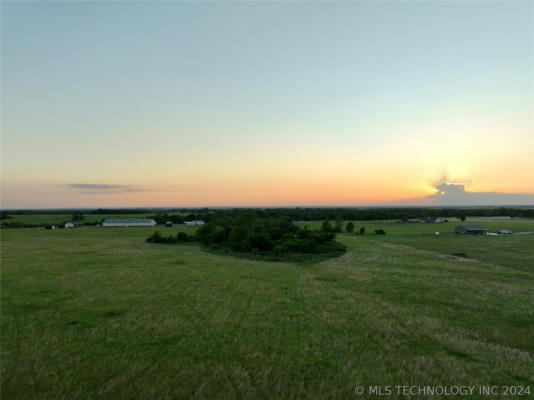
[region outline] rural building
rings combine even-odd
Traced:
[[[186,220],[185,225],[194,226],[200,226],[205,224],[205,222],[201,220],[194,220],[192,221],[187,221]]]
[[[172,221],[166,221],[165,225],[167,226],[165,227],[172,227],[173,225]]]
[[[75,226],[72,222],[68,222],[66,223],[65,223],[64,227],[67,228],[74,228]]]
[[[486,235],[487,233],[487,229],[483,228],[482,226],[476,225],[462,225],[460,226],[456,226],[454,231],[458,234],[467,235]]]
[[[83,224],[79,221],[72,221],[74,222],[69,222],[65,223],[64,228],[70,228],[81,227],[82,225]]]
[[[442,221],[443,220],[439,217],[426,216],[428,217],[421,218],[420,221],[426,223],[441,223]]]
[[[105,227],[151,227],[156,225],[156,222],[152,219],[130,218],[121,218],[117,219],[107,219],[103,221],[102,226]]]

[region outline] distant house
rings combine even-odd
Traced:
[[[166,221],[165,225],[167,226],[165,227],[173,227],[173,225],[172,221]]]
[[[461,225],[455,227],[455,231],[457,234],[466,235],[486,235],[488,230],[481,226],[477,225]]]
[[[70,228],[81,227],[83,225],[82,222],[78,221],[72,221],[74,222],[69,222],[65,223],[64,227],[66,228]]]
[[[130,218],[121,218],[117,219],[107,219],[103,221],[102,226],[105,227],[151,227],[156,225],[156,222],[152,219]]]
[[[436,217],[428,216],[423,218],[422,219],[421,217],[420,222],[427,223],[441,223],[442,221],[443,220],[439,217]]]
[[[187,221],[186,220],[185,225],[194,226],[200,226],[205,224],[205,222],[201,220],[194,220],[192,221]]]
[[[64,227],[67,228],[73,228],[75,227],[74,223],[70,222],[66,222],[68,223],[65,223]]]

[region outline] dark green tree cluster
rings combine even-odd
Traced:
[[[182,233],[177,235],[185,235],[183,240],[173,236],[164,237],[157,231],[145,241],[155,243],[175,243],[195,240],[205,246],[216,249],[225,249],[241,253],[251,253],[263,255],[279,255],[295,253],[302,254],[328,254],[333,257],[346,252],[346,246],[334,241],[335,235],[332,229],[328,231],[320,230],[312,230],[299,227],[286,218],[258,218],[252,213],[244,213],[235,220],[224,218],[202,225],[193,237]]]
[[[206,221],[223,216],[234,218],[243,213],[254,213],[259,218],[273,217],[278,218],[288,218],[294,221],[311,221],[336,220],[339,216],[343,221],[356,220],[360,221],[367,220],[415,219],[429,216],[438,217],[455,217],[460,218],[462,214],[469,217],[479,217],[504,216],[528,218],[534,218],[534,206],[520,206],[516,207],[398,207],[382,208],[376,207],[358,208],[354,207],[340,208],[331,208],[327,207],[319,208],[265,208],[247,209],[239,208],[229,209],[187,208],[147,208],[131,209],[127,208],[117,209],[86,209],[82,210],[84,214],[155,214],[156,216],[166,214],[172,216],[181,217],[176,213],[182,213],[184,220],[202,219]],[[9,210],[9,215],[56,214],[72,214],[72,209],[55,209],[51,210],[33,209],[19,209],[17,210]],[[6,213],[6,210],[0,210],[1,213]]]
[[[218,223],[214,222],[207,223],[199,228],[196,235],[197,240],[205,245],[227,247],[236,252],[257,252],[261,253],[270,252],[278,254],[294,252],[301,253],[320,253],[326,250],[333,250],[332,246],[338,248],[333,240],[335,236],[332,230],[328,231],[321,230],[317,231],[299,227],[286,218],[258,218],[253,214],[243,214],[234,221],[228,220],[222,220]]]
[[[169,235],[171,236],[163,236],[159,231],[155,231],[150,237],[146,239],[146,242],[153,243],[175,244],[179,243],[190,242],[194,240],[193,237],[184,232],[180,232],[175,236]]]

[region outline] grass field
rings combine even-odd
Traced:
[[[8,214],[11,218],[3,220],[1,222],[12,223],[10,222],[32,225],[55,225],[64,224],[67,222],[72,221],[72,215],[70,214]],[[84,218],[83,222],[88,223],[99,222],[104,219],[113,218],[148,218],[154,214],[84,214]]]
[[[534,236],[458,237],[449,234],[457,223],[437,224],[357,223],[355,227],[365,226],[368,233],[382,227],[388,235],[338,235],[338,240],[350,248],[343,256],[318,263],[288,263],[256,261],[208,253],[195,245],[158,245],[143,242],[155,228],[110,228],[88,227],[67,230],[11,229],[2,231],[2,339],[2,399],[218,399],[351,399],[379,397],[355,395],[355,385],[530,385],[534,391]],[[489,229],[509,228],[518,231],[534,231],[534,222],[483,221]],[[162,233],[193,232],[195,227],[160,228]],[[451,257],[451,253],[465,252],[469,258]]]

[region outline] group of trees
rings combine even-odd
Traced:
[[[196,234],[197,240],[201,243],[208,246],[222,246],[238,252],[263,252],[286,253],[290,252],[305,253],[319,253],[327,250],[331,250],[335,233],[331,231],[313,230],[299,227],[287,218],[259,218],[253,214],[244,214],[235,220],[227,219],[221,219],[216,222],[210,222],[200,227]]]
[[[341,233],[343,230],[343,220],[337,219],[334,226],[327,220],[323,221],[321,227],[321,231],[326,232],[330,232]],[[354,223],[349,221],[345,227],[345,231],[348,233],[354,233]],[[359,231],[356,235],[365,235],[365,227],[360,227]],[[381,229],[375,230],[375,234],[385,234],[385,231]]]
[[[193,237],[181,232],[183,238],[173,237],[164,238],[157,232],[146,240],[150,242],[169,243],[185,242],[194,240],[208,247],[226,249],[243,253],[276,254],[299,253],[329,253],[337,255],[342,254],[347,248],[343,245],[334,241],[335,235],[334,231],[314,230],[299,227],[287,218],[258,218],[254,213],[244,213],[235,220],[228,218],[221,218],[205,224],[198,229]]]
[[[412,208],[302,208],[295,208],[213,209],[206,208],[190,209],[163,209],[159,208],[121,209],[82,209],[76,212],[71,209],[57,210],[0,210],[1,228],[16,228],[44,226],[44,223],[30,223],[13,220],[12,216],[21,215],[34,215],[65,214],[65,223],[72,214],[72,221],[83,221],[84,214],[90,216],[95,214],[112,215],[152,214],[152,218],[159,224],[163,224],[168,221],[178,224],[194,220],[201,220],[218,225],[225,225],[220,221],[235,220],[244,215],[253,215],[259,219],[266,219],[275,218],[293,221],[335,221],[331,227],[333,232],[337,233],[343,230],[343,221],[398,220],[406,222],[410,219],[418,219],[426,217],[456,217],[464,221],[466,217],[480,217],[505,216],[527,218],[534,218],[534,207],[482,207],[432,208],[426,207]],[[84,225],[93,225],[99,222],[90,217],[84,220]],[[354,226],[349,223],[344,228],[349,233],[353,231]]]
[[[222,209],[196,210],[197,218],[207,221],[225,216],[227,217],[236,218],[244,212],[253,213],[259,218],[287,218],[293,221],[320,221],[329,220],[333,221],[344,220],[360,221],[381,220],[399,220],[418,219],[426,217],[451,217],[460,218],[464,216],[479,217],[504,216],[530,218],[534,218],[534,208],[522,207],[515,208],[497,207],[473,208],[431,208],[427,207],[413,208],[406,207],[404,208],[279,208],[257,209]]]
[[[440,208],[426,207],[354,208],[292,208],[220,209],[199,208],[195,209],[177,208],[163,209],[159,208],[119,209],[83,209],[83,214],[110,214],[114,215],[127,214],[153,214],[158,215],[166,213],[170,216],[188,215],[193,219],[208,219],[223,215],[235,217],[243,212],[254,213],[260,218],[274,217],[279,218],[288,218],[294,221],[311,221],[334,220],[338,218],[345,220],[380,220],[422,218],[427,216],[442,217],[455,217],[459,218],[463,215],[474,217],[508,216],[513,217],[534,218],[534,207],[445,207]],[[1,215],[12,214],[20,215],[41,214],[72,214],[72,209],[39,210],[34,209],[1,211]]]
[[[180,232],[175,236],[168,236],[166,237],[162,236],[160,232],[156,231],[150,237],[146,239],[146,242],[155,243],[175,244],[179,243],[190,242],[194,240],[194,237],[189,235],[184,232]]]

